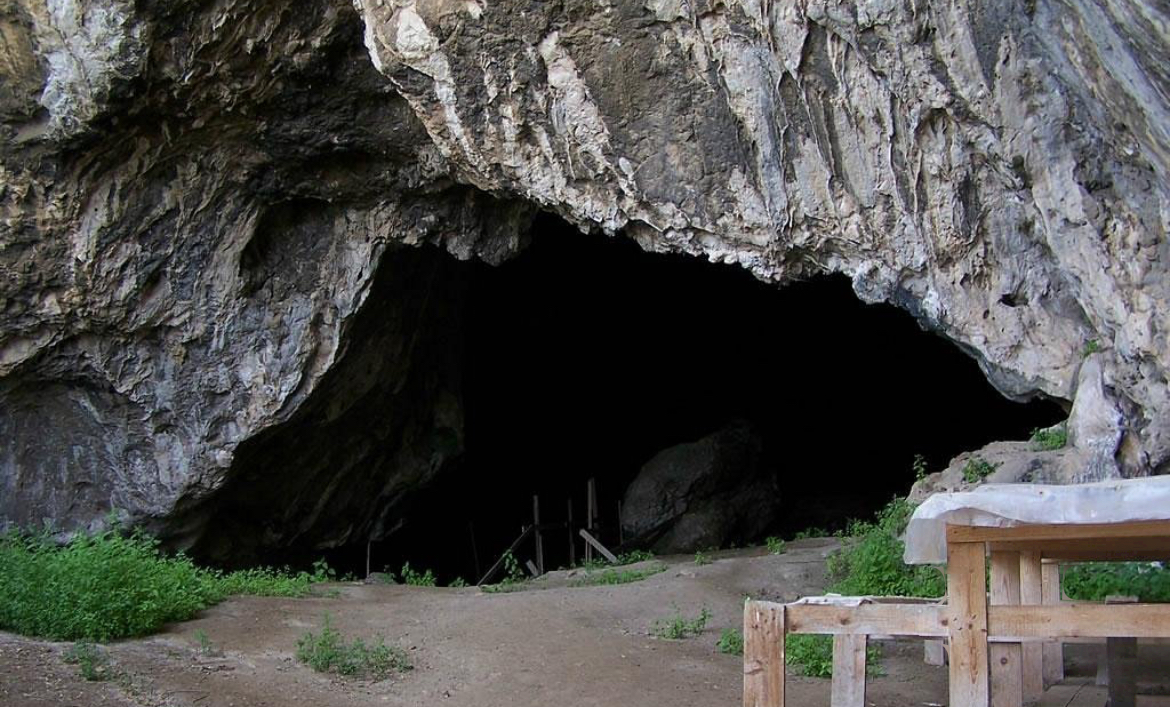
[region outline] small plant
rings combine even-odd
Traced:
[[[1082,357],[1086,358],[1100,350],[1100,342],[1096,339],[1091,339],[1086,342],[1082,351]]]
[[[786,542],[780,538],[775,536],[771,536],[766,539],[766,545],[769,553],[775,555],[784,554],[786,551]]]
[[[504,552],[504,568],[507,581],[517,582],[524,580],[524,574],[518,561],[510,550]]]
[[[828,558],[827,567],[832,582],[827,591],[853,596],[903,596],[936,597],[945,595],[945,576],[939,568],[927,565],[906,565],[903,561],[904,544],[900,538],[913,511],[913,506],[905,499],[894,499],[878,513],[874,521],[851,521],[848,526],[849,534],[854,538]]]
[[[209,637],[206,632],[201,629],[195,632],[195,638],[199,645],[199,650],[202,655],[207,656],[213,656],[223,654],[217,648]]]
[[[641,569],[620,570],[612,568],[606,569],[600,572],[589,573],[573,582],[571,586],[620,585],[640,581],[666,570],[667,566],[663,564]]]
[[[831,636],[815,634],[790,634],[786,637],[785,650],[785,663],[798,669],[800,674],[807,677],[828,678],[832,676],[833,651]],[[873,677],[883,674],[880,665],[880,649],[870,644],[866,651],[866,674]]]
[[[965,464],[963,471],[963,478],[965,482],[974,484],[983,481],[1000,465],[991,463],[979,457],[974,457]]]
[[[428,569],[425,572],[421,573],[411,568],[408,561],[402,566],[401,575],[403,583],[410,586],[436,587],[436,579],[432,571]]]
[[[796,541],[813,538],[827,537],[827,536],[831,535],[826,529],[813,526],[797,532],[792,539]]]
[[[332,673],[349,677],[364,677],[375,680],[381,680],[396,672],[403,672],[412,668],[405,651],[399,648],[386,646],[383,639],[379,638],[375,644],[369,645],[359,638],[347,643],[340,633],[332,626],[330,616],[325,614],[321,631],[318,635],[310,631],[299,638],[297,642],[296,658],[316,671]]]
[[[108,658],[102,650],[89,641],[81,641],[74,644],[64,655],[64,661],[69,664],[78,665],[80,674],[86,681],[104,681],[111,677]]]
[[[1030,441],[1034,443],[1036,449],[1043,451],[1051,451],[1061,449],[1067,445],[1068,439],[1068,434],[1066,425],[1062,423],[1054,427],[1045,429],[1038,428],[1033,429],[1031,436]]]
[[[694,563],[701,566],[709,564],[713,561],[706,553],[702,551],[696,551],[694,558]]]
[[[742,631],[732,628],[727,628],[722,631],[719,639],[716,645],[719,652],[724,654],[741,656],[743,655],[744,641]]]
[[[463,588],[468,586],[466,581],[462,577],[458,577],[447,585],[452,588]]]
[[[927,463],[923,455],[917,453],[914,457],[912,464],[912,469],[914,472],[916,482],[924,480],[928,474],[928,468]]]
[[[617,566],[632,564],[645,561],[653,560],[655,556],[653,552],[641,550],[634,550],[618,555]]]
[[[679,640],[700,635],[704,630],[711,617],[710,611],[704,606],[696,618],[687,620],[676,608],[676,612],[672,618],[655,620],[651,628],[651,635],[660,638],[671,640]]]

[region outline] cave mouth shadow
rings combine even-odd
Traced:
[[[868,516],[912,485],[916,454],[937,471],[954,456],[996,440],[1025,439],[1033,428],[1055,424],[1067,415],[1054,401],[1013,402],[995,391],[974,362],[954,344],[922,329],[909,314],[892,306],[862,304],[844,276],[827,276],[779,287],[759,281],[742,268],[688,256],[645,253],[629,239],[582,234],[561,219],[543,215],[534,223],[531,246],[499,267],[467,262],[461,347],[466,450],[456,465],[411,499],[398,530],[370,547],[372,569],[398,569],[405,562],[437,570],[441,580],[478,578],[532,519],[533,495],[541,498],[542,522],[565,522],[570,502],[578,525],[584,516],[586,481],[596,478],[603,541],[618,545],[617,503],[642,466],[660,450],[704,437],[735,420],[748,421],[761,437],[763,463],[780,488],[781,512],[766,533],[785,536],[808,527],[842,529],[849,518]],[[561,530],[545,538],[546,568],[568,564],[568,536]],[[365,544],[339,549],[329,559],[360,574],[365,571]]]

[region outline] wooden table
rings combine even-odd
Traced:
[[[859,707],[865,705],[864,655],[867,636],[882,635],[948,639],[950,652],[949,685],[951,707],[1016,707],[1039,698],[1047,675],[1050,682],[1059,678],[1062,665],[1056,639],[1170,638],[1170,604],[1078,604],[1061,602],[1055,561],[1086,561],[1153,560],[1170,558],[1170,520],[1097,524],[1033,523],[1004,527],[946,524],[947,604],[941,605],[896,598],[859,598],[854,605],[843,604],[839,596],[788,604],[754,601],[745,603],[744,707],[785,707],[784,638],[790,632],[834,635],[833,707]]]
[[[1104,561],[1159,560],[1170,558],[1170,521],[1137,521],[1105,524],[1026,524],[1009,527],[983,527],[972,525],[946,526],[948,603],[947,616],[950,651],[950,704],[954,707],[1014,707],[1039,699],[1044,687],[1044,675],[1055,676],[1060,667],[1050,663],[1059,656],[1050,650],[1047,667],[1042,639],[1079,638],[1170,637],[1170,605],[1142,605],[1061,604],[1053,575],[1057,566],[1043,561]],[[1050,589],[1046,598],[1044,589],[1046,572]]]

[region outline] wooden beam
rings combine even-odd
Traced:
[[[947,525],[947,543],[958,543],[1010,541],[1039,541],[1090,540],[1150,537],[1170,537],[1170,521],[1137,521],[1125,523],[1087,524],[1028,524],[1004,527],[992,527],[961,525]]]
[[[989,646],[991,707],[1023,707],[1022,657],[1022,646],[1018,643],[997,643]],[[1019,605],[1021,594],[1021,558],[1019,553],[1011,552],[992,551],[990,555],[990,601],[992,606],[1003,605]]]
[[[592,546],[610,562],[615,564],[618,562],[618,558],[603,545],[586,530],[582,528],[579,532],[580,536],[584,538],[588,546]]]
[[[1064,604],[1037,606],[992,606],[988,613],[989,634],[997,639],[1008,640],[1047,638],[1108,638],[1113,637],[1154,638],[1170,636],[1170,604],[1141,604],[1119,605],[1089,604]]]
[[[785,615],[786,609],[784,605],[767,602],[747,601],[744,607],[744,680],[743,707],[784,707],[785,695]]]
[[[1025,703],[1039,702],[1043,694],[1043,656],[1044,644],[1029,642],[1022,645],[1021,667],[1023,687],[1023,698]],[[1020,605],[1043,605],[1042,578],[1042,558],[1038,552],[1025,552],[1020,554]]]
[[[988,632],[988,608],[986,598],[985,548],[982,542],[962,543],[949,542],[947,570],[948,603],[947,610],[949,637],[949,678],[951,707],[987,707],[989,699]]]
[[[539,575],[543,575],[545,570],[544,565],[543,540],[541,529],[539,495],[533,495],[533,524],[535,536],[536,568]]]
[[[477,586],[482,585],[494,576],[503,565],[507,555],[515,550],[528,536],[533,531],[532,526],[525,526],[519,536],[479,580]]]
[[[833,667],[831,687],[831,707],[865,707],[866,681],[866,651],[867,637],[863,635],[835,635],[833,641]]]
[[[566,524],[568,532],[568,546],[569,566],[572,567],[576,565],[575,542],[573,528],[573,506],[572,497],[570,496],[567,501],[567,520]]]
[[[786,619],[787,633],[802,633],[842,635],[882,635],[928,637],[943,637],[948,635],[946,606],[936,605],[863,604],[859,606],[843,606],[816,604],[789,604],[787,608]]]
[[[1043,680],[1045,689],[1064,680],[1063,647],[1060,641],[1048,641],[1043,644]],[[1053,563],[1044,563],[1041,570],[1042,578],[1042,604],[1051,606],[1058,605],[1062,602],[1062,592],[1060,578],[1060,565]]]

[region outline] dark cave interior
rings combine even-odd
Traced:
[[[867,305],[858,300],[844,276],[824,277],[779,288],[759,281],[741,268],[684,256],[646,253],[628,239],[582,234],[558,219],[544,215],[536,221],[531,246],[498,268],[469,263],[463,345],[466,452],[456,466],[414,497],[398,531],[371,546],[371,568],[434,568],[442,583],[461,576],[472,583],[531,521],[533,496],[540,495],[543,523],[564,523],[570,499],[578,526],[585,513],[586,479],[596,478],[602,540],[617,545],[617,502],[642,465],[661,449],[706,436],[735,418],[748,420],[763,437],[765,462],[778,479],[784,511],[771,533],[786,537],[806,527],[841,528],[852,517],[866,517],[912,485],[914,455],[922,455],[933,472],[956,455],[996,440],[1025,439],[1033,428],[1057,423],[1067,415],[1054,401],[1012,402],[993,389],[972,359],[951,342],[921,329],[908,313],[887,305]],[[568,537],[563,530],[545,534],[546,568],[568,563]],[[366,546],[341,548],[328,558],[341,568],[364,574]],[[532,557],[530,541],[517,554],[521,561]]]

